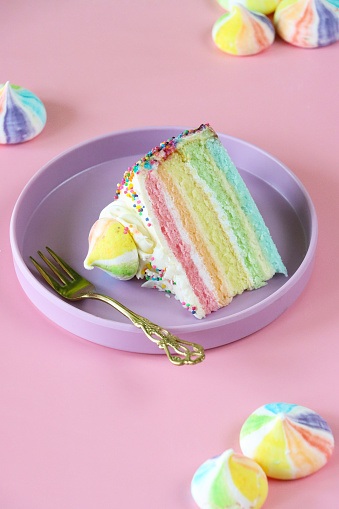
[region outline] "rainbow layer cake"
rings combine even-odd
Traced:
[[[124,276],[120,279],[127,279],[126,274],[145,280],[143,286],[157,289],[172,294],[198,319],[229,304],[234,296],[248,290],[260,288],[277,273],[287,274],[286,269],[262,217],[245,184],[215,132],[207,123],[197,129],[184,132],[179,136],[162,143],[125,172],[112,203],[105,207],[91,232],[90,249],[84,264],[86,268],[100,267],[118,277],[116,267],[119,263],[124,264]],[[107,235],[108,231],[117,231],[107,227],[107,220],[117,221],[123,226],[120,235],[128,235],[133,242],[124,242],[125,252],[120,249],[117,258],[116,245],[120,238]],[[132,257],[136,248],[138,255],[138,266],[126,272],[126,264]],[[115,266],[115,271],[110,272],[110,266]]]

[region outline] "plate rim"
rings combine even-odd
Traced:
[[[22,190],[15,204],[10,221],[10,242],[14,263],[21,274],[27,281],[43,298],[48,300],[65,312],[78,318],[90,322],[95,325],[103,326],[113,329],[139,334],[144,334],[132,324],[114,321],[114,319],[103,318],[73,306],[67,301],[62,299],[58,294],[54,294],[38,280],[30,270],[21,255],[16,236],[16,223],[21,204],[35,181],[51,167],[59,159],[90,144],[94,144],[100,140],[116,136],[148,131],[158,131],[173,130],[184,131],[186,127],[175,125],[166,125],[164,126],[146,126],[115,131],[87,139],[67,149],[54,157],[45,164],[31,177]],[[169,326],[172,332],[179,333],[189,333],[228,325],[262,311],[267,305],[267,301],[272,304],[282,297],[295,286],[313,262],[318,238],[318,222],[315,208],[309,194],[304,185],[294,173],[283,163],[277,158],[265,150],[238,137],[219,132],[218,135],[244,145],[270,159],[284,170],[299,188],[306,200],[310,215],[311,233],[306,253],[300,265],[293,275],[284,282],[275,292],[249,307],[225,317],[216,318],[212,321],[196,320],[197,323],[193,323]]]

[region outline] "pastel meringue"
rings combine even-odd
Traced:
[[[214,42],[222,51],[235,55],[243,56],[256,54],[268,48],[273,42],[275,38],[275,31],[272,22],[264,15],[258,12],[251,11],[239,3],[232,4],[231,11],[226,13],[219,18],[213,26],[212,35]]]
[[[43,129],[46,123],[46,110],[43,104],[38,97],[28,90],[19,86],[11,85],[8,81],[4,84],[0,84],[0,144],[14,144],[24,142],[32,139],[38,135]]]
[[[90,270],[97,266],[117,279],[126,280],[133,278],[136,274],[138,270],[139,264],[138,252],[132,236],[129,231],[128,227],[124,227],[121,223],[111,218],[101,218],[95,222],[90,231],[89,238],[89,250],[84,263],[85,268]]]
[[[339,10],[336,6],[333,1],[321,0],[282,0],[275,11],[274,18],[274,24],[280,37],[290,44],[305,48],[313,48],[325,46],[332,44],[339,40]]]
[[[245,7],[250,10],[259,12],[266,15],[273,13],[281,0],[238,0],[237,3],[241,4]],[[233,4],[235,0],[217,0],[220,5],[228,11],[230,11]]]
[[[241,454],[236,454],[231,448],[220,455],[208,460],[200,466],[194,475],[191,484],[191,492],[194,499],[198,506],[202,509],[259,509],[265,502],[268,492],[268,485],[267,478],[263,470],[257,463]]]
[[[304,477],[315,472],[325,465],[334,450],[334,440],[332,432],[327,422],[318,414],[312,410],[299,405],[282,403],[274,403],[262,406],[250,415],[242,427],[240,434],[240,446],[243,453],[257,462],[263,469],[267,476],[278,479],[294,479]]]

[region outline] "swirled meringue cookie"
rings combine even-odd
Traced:
[[[111,218],[101,218],[95,222],[91,229],[89,236],[89,251],[84,263],[85,268],[90,269],[97,267],[108,273],[117,279],[126,280],[133,278],[136,274],[139,266],[138,252],[134,241],[128,227],[124,227],[121,223]]]
[[[274,12],[276,8],[280,1],[281,0],[238,0],[238,3],[242,4],[245,7],[250,10],[259,12],[266,15]],[[228,11],[230,11],[234,0],[217,0],[220,5]]]
[[[334,3],[326,0],[282,0],[275,11],[274,18],[274,24],[280,37],[290,44],[305,48],[315,48],[329,45],[339,40],[339,10]]]
[[[239,3],[232,4],[231,11],[226,13],[219,18],[213,27],[212,36],[215,43],[222,51],[235,55],[243,56],[256,54],[268,48],[273,42],[275,38],[275,31],[273,25],[268,17],[258,12],[251,11]]]
[[[0,84],[0,144],[12,144],[24,142],[32,139],[38,135],[44,127],[46,122],[46,111],[44,106],[38,97],[28,90],[16,85],[12,85],[8,82],[5,84]]]
[[[282,403],[266,404],[253,412],[243,425],[240,435],[240,445],[243,453],[257,462],[269,477],[280,479],[294,479],[304,477],[315,472],[325,465],[333,451],[334,439],[330,428],[326,421],[318,414],[312,410],[298,405]]]
[[[128,206],[128,197],[123,193],[119,201],[114,201],[105,207],[100,214],[100,219],[107,218],[114,219],[127,228],[132,236],[137,250],[139,261],[138,268],[136,274],[138,278],[144,277],[145,271],[152,261],[153,253],[156,248],[156,242],[153,235],[150,232],[150,228],[145,227],[145,223],[139,215],[137,211],[138,209]]]
[[[201,465],[194,475],[191,485],[191,492],[194,499],[198,506],[202,509],[259,509],[264,503],[266,499],[268,491],[268,485],[266,476],[263,470],[257,463],[241,454],[236,454],[231,448],[222,454],[207,461]]]

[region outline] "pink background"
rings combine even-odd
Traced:
[[[224,11],[215,0],[174,0],[58,1],[32,0],[24,3],[13,0],[1,9],[0,28],[2,45],[0,83],[9,80],[36,93],[45,104],[49,118],[45,130],[37,139],[18,146],[0,146],[1,199],[0,250],[1,284],[0,397],[0,509],[117,509],[195,509],[190,493],[190,481],[197,467],[206,459],[230,448],[240,452],[238,436],[241,426],[250,413],[265,403],[281,401],[303,405],[320,413],[329,423],[336,439],[339,431],[338,383],[338,312],[337,281],[332,269],[338,260],[339,106],[339,43],[318,50],[297,49],[277,39],[269,50],[255,57],[231,57],[217,50],[210,37],[213,24]],[[29,301],[15,277],[9,241],[9,224],[13,207],[25,183],[48,161],[70,147],[95,136],[121,129],[155,125],[184,125],[191,129],[207,121],[218,131],[244,139],[275,155],[297,175],[311,195],[319,218],[319,237],[315,268],[307,288],[297,302],[276,321],[252,336],[208,352],[205,362],[195,367],[172,367],[164,356],[152,356],[111,350],[75,337],[48,320]],[[336,508],[338,491],[338,450],[323,469],[311,477],[291,482],[270,481],[266,509]]]

